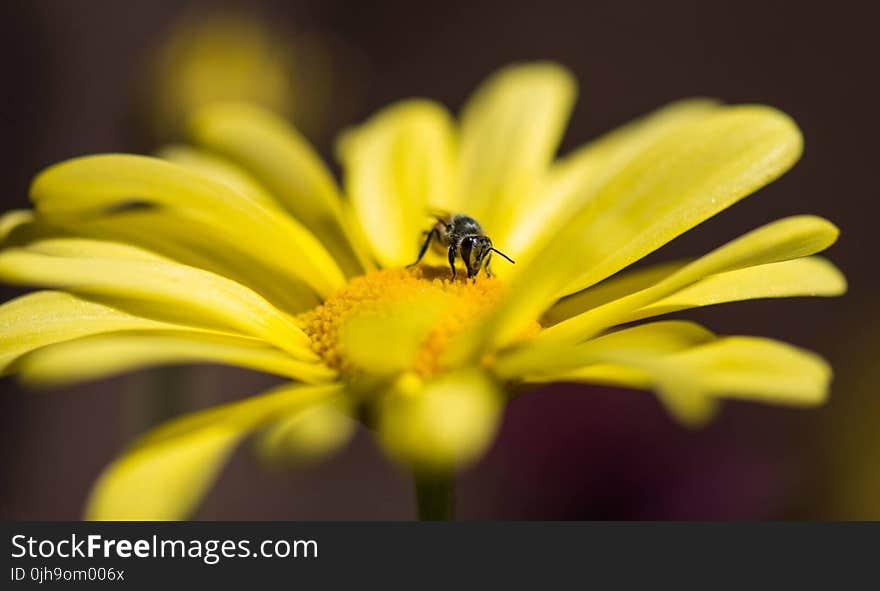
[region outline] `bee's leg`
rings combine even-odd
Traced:
[[[448,251],[448,260],[451,268],[452,274],[452,279],[454,280],[456,276],[455,260],[457,252],[455,243],[450,244]]]
[[[416,265],[421,261],[425,254],[433,238],[437,237],[437,232],[436,228],[432,228],[431,230],[426,232],[427,233],[427,237],[421,248],[416,261],[407,267],[412,267]]]

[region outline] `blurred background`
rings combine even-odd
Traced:
[[[696,95],[775,105],[793,116],[804,132],[807,147],[800,163],[781,179],[651,256],[651,262],[699,254],[763,223],[791,214],[814,213],[828,218],[842,228],[841,240],[827,254],[848,276],[851,291],[843,298],[756,301],[686,313],[717,332],[770,336],[818,351],[837,371],[830,403],[821,409],[799,410],[730,402],[718,420],[701,431],[689,431],[672,422],[649,393],[561,384],[530,392],[508,407],[500,435],[486,458],[458,478],[458,515],[469,519],[880,519],[880,282],[875,235],[880,211],[877,172],[880,90],[876,69],[880,53],[870,4],[842,1],[829,5],[751,0],[734,2],[605,0],[520,2],[469,0],[358,2],[331,0],[219,2],[6,1],[0,6],[0,69],[3,79],[0,203],[2,210],[26,207],[29,180],[41,168],[71,156],[108,151],[149,152],[179,135],[178,105],[217,90],[191,81],[184,68],[191,62],[226,72],[227,92],[253,92],[289,117],[331,159],[334,133],[391,101],[412,96],[434,97],[456,110],[484,76],[511,60],[552,59],[569,66],[580,81],[580,94],[562,151],[673,99]],[[92,481],[129,440],[159,417],[258,392],[274,382],[270,377],[215,366],[142,372],[64,390],[30,393],[6,377],[0,383],[0,519],[77,519]],[[363,432],[344,451],[320,465],[267,470],[246,445],[239,450],[196,516],[200,519],[412,519],[416,511],[409,478],[386,460]],[[187,33],[221,7],[246,11],[257,29]],[[226,55],[222,39],[242,37],[246,48]],[[250,63],[262,64],[265,73],[257,82],[244,75]],[[20,293],[2,286],[3,301]]]

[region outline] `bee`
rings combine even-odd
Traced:
[[[491,252],[497,253],[511,263],[515,263],[512,259],[500,251],[494,248],[491,239],[487,236],[479,223],[471,217],[460,213],[447,215],[434,215],[437,221],[431,229],[425,231],[426,238],[419,252],[417,260],[408,267],[416,266],[422,259],[433,242],[435,249],[442,252],[445,248],[454,281],[456,274],[455,260],[459,255],[467,270],[467,278],[474,278],[482,268],[485,268],[487,276],[492,276],[490,268]]]

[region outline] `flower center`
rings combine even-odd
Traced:
[[[298,322],[310,339],[312,348],[328,365],[344,373],[374,370],[364,365],[384,365],[382,356],[408,357],[403,362],[407,369],[427,377],[441,368],[441,354],[454,337],[476,326],[494,306],[503,294],[504,285],[499,279],[481,276],[472,280],[462,279],[451,281],[449,268],[421,267],[386,269],[355,278],[321,305],[296,317]],[[355,333],[359,326],[367,327],[359,340]],[[366,363],[362,360],[373,355],[377,363]],[[365,352],[351,349],[372,349]],[[405,346],[408,338],[412,346]]]

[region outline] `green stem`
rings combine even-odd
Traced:
[[[452,475],[422,474],[415,474],[414,477],[419,519],[423,521],[449,521],[455,519],[455,510],[454,479]]]

